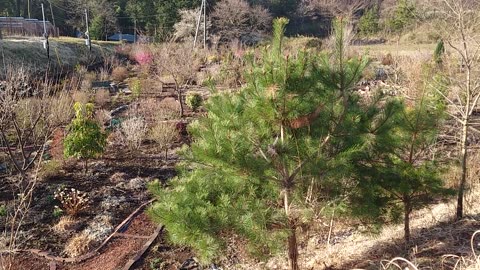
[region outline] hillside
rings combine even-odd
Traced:
[[[44,71],[49,67],[61,72],[71,70],[78,65],[97,65],[102,63],[104,59],[113,54],[115,46],[119,43],[96,41],[92,43],[92,49],[91,53],[85,43],[84,39],[79,39],[66,37],[54,38],[49,38],[50,46],[50,59],[47,58],[46,50],[44,50],[41,38],[31,38],[13,37],[0,40],[0,52],[3,56],[3,62],[0,68],[3,70],[4,65],[8,66],[12,64],[21,64],[30,68],[35,72],[40,72]]]

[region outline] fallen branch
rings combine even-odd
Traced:
[[[164,227],[163,225],[159,225],[155,231],[151,236],[149,240],[145,243],[141,250],[137,252],[137,254],[131,259],[130,259],[122,269],[125,270],[130,270],[135,263],[141,258],[146,251],[151,245],[158,236],[161,231],[162,231]]]

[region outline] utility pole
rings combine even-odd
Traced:
[[[27,0],[27,4],[28,18],[31,19],[30,6],[30,0]],[[43,7],[43,4],[42,5]]]
[[[47,58],[49,59],[50,57],[49,52],[49,48],[48,33],[46,27],[46,25],[45,14],[43,2],[41,5],[43,20],[44,33],[43,34],[43,46],[47,53]]]
[[[52,17],[52,21],[55,28],[56,30],[56,25],[54,15],[52,6],[51,1],[52,0],[48,0],[50,7],[50,9]]]
[[[207,5],[206,0],[203,0],[204,4],[203,2],[204,11],[203,9],[204,13],[203,11],[204,19],[204,26],[203,24],[204,30],[204,49],[206,49],[206,3]]]
[[[200,10],[197,22],[196,30],[193,47],[194,47],[195,49],[198,36],[198,34],[202,17],[203,14],[204,20],[204,25],[203,23],[204,33],[204,48],[206,48],[206,0],[202,0],[200,8]]]
[[[86,8],[85,11],[86,27],[86,33],[85,31],[86,39],[86,44],[88,47],[91,52],[91,42],[89,34],[89,27],[88,16],[88,12]]]

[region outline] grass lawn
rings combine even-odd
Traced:
[[[60,69],[70,69],[74,67],[78,64],[82,64],[87,65],[101,62],[103,58],[113,53],[116,45],[121,44],[117,42],[112,42],[96,41],[92,42],[92,51],[90,52],[85,44],[85,40],[69,37],[49,38],[50,50],[50,60],[47,56],[46,51],[43,47],[41,38],[9,37],[0,41],[0,55],[2,64],[0,70],[3,70],[4,65],[20,64],[32,69],[36,72],[40,72],[45,70],[49,64],[55,68]]]

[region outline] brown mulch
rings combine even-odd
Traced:
[[[137,254],[148,240],[146,238],[152,235],[157,227],[148,217],[145,213],[141,213],[133,219],[128,228],[124,233],[125,235],[144,236],[145,239],[125,236],[115,237],[101,250],[99,255],[80,263],[55,263],[55,267],[51,267],[52,262],[46,259],[42,258],[30,253],[20,253],[15,255],[12,265],[12,270],[42,270],[46,269],[67,270],[91,270],[95,269],[108,270],[113,270],[122,269],[127,262]]]

